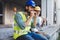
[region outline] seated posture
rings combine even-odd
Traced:
[[[45,32],[40,32],[40,28],[41,28],[45,21],[40,15],[39,17],[40,13],[40,9],[41,10],[39,6],[36,6],[35,9],[35,13],[36,11],[35,15],[32,20],[32,24],[31,28],[32,26],[31,31],[41,35],[46,38],[49,39],[49,36],[44,33]]]
[[[48,40],[35,33],[31,33],[31,35],[27,32],[30,32],[31,24],[31,20],[34,16],[35,11],[34,13],[35,2],[32,0],[28,0],[26,3],[25,7],[27,7],[25,9],[27,10],[24,12],[17,12],[15,16],[14,17],[14,35],[13,36],[14,40]]]

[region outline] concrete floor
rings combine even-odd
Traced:
[[[0,28],[0,40],[13,40],[11,36],[13,35],[13,28]],[[60,36],[59,36],[57,40],[60,40]],[[59,35],[60,35],[60,34],[59,33]]]
[[[11,37],[13,34],[13,29],[11,28],[0,28],[0,40],[11,40],[12,38]]]

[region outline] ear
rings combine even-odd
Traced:
[[[26,6],[27,11],[28,10],[28,6]]]

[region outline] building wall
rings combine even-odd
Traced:
[[[3,24],[0,25],[0,28],[3,27],[1,28],[6,27],[12,27],[13,21],[13,17],[14,13],[12,9],[11,11],[8,6],[4,6],[3,11]]]
[[[17,8],[17,11],[21,11],[22,8],[19,6],[16,5],[16,6],[13,5],[12,8],[11,5],[8,4],[8,5],[5,6],[5,11],[4,11],[4,14],[5,15],[4,18],[5,18],[4,23],[5,25],[12,25],[14,21],[14,18],[13,17],[15,13],[13,10],[14,7],[16,7]],[[16,6],[17,6],[17,7]]]
[[[18,5],[18,6],[13,4],[13,6],[7,3],[7,5],[6,3],[4,7],[3,8],[3,23],[4,24],[0,25],[0,28],[3,27],[1,28],[6,27],[12,27],[12,25],[14,22],[14,18],[13,17],[15,13],[13,10],[14,7],[18,8],[17,9],[17,11],[21,11],[22,8]]]
[[[47,25],[53,25],[53,21],[54,13],[54,0],[47,0]]]
[[[57,25],[60,25],[60,0],[56,0],[56,10],[57,14],[56,12],[57,16]]]
[[[43,15],[41,16],[46,18],[46,0],[42,0],[41,3],[42,14]]]
[[[10,10],[7,5],[5,8],[5,17],[4,15],[5,19],[4,24],[6,25],[14,23],[13,22],[13,17],[14,13],[13,10]]]
[[[47,23],[46,21],[47,25],[53,25],[53,21],[54,9],[54,0],[42,0],[42,4],[41,2],[42,6],[42,17],[45,17],[47,19]]]
[[[46,10],[47,5],[46,2],[48,1],[44,0],[41,0],[41,13],[43,14],[41,14],[43,18],[47,18],[47,14],[46,16],[47,12],[47,8]],[[46,21],[45,26],[47,23]]]

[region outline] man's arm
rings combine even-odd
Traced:
[[[25,28],[25,24],[20,14],[18,12],[15,16],[15,20],[18,25],[21,29],[24,29]]]
[[[26,21],[25,23],[22,18],[22,17],[18,12],[15,16],[15,19],[18,25],[21,29],[23,29],[28,25],[31,20],[33,16],[32,12],[30,16]]]
[[[30,17],[26,20],[25,25],[28,26],[31,21],[32,17]]]
[[[34,15],[34,11],[30,11],[30,15],[28,19],[26,20],[25,25],[27,26],[33,17]]]
[[[34,21],[33,24],[35,28],[37,24],[37,19],[38,18],[34,17]]]

